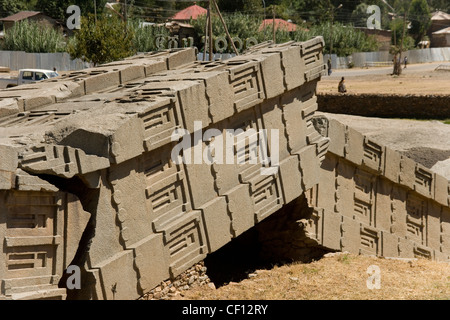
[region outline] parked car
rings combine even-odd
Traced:
[[[57,72],[52,70],[38,69],[20,69],[18,77],[4,78],[0,78],[0,89],[3,89],[17,86],[23,84],[34,83],[43,80],[53,78],[59,76]]]

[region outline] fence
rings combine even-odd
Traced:
[[[50,69],[57,68],[58,71],[67,71],[84,69],[92,66],[91,64],[84,62],[80,59],[71,59],[69,53],[28,53],[21,51],[0,51],[0,66],[8,67],[12,70],[17,70],[26,68],[41,69]]]
[[[48,69],[56,68],[60,71],[67,71],[84,69],[92,66],[91,64],[84,62],[80,59],[71,59],[69,53],[28,53],[20,51],[0,51],[0,66],[8,67],[12,70],[17,70],[25,68]],[[393,56],[386,51],[381,51],[377,52],[363,52],[355,53],[347,57],[337,57],[335,54],[331,55],[332,65],[332,69],[343,69],[348,68],[350,63],[355,67],[362,67],[388,65],[392,62]],[[432,48],[405,51],[402,55],[408,57],[408,63],[421,63],[446,61],[450,61],[450,47]],[[220,59],[225,60],[235,55],[233,54],[215,54],[213,60]],[[203,60],[203,53],[198,53],[198,60]],[[331,56],[325,54],[325,61]],[[207,61],[210,57],[207,53]]]
[[[331,55],[332,65],[332,69],[343,69],[348,68],[350,63],[355,67],[360,67],[388,65],[392,62],[393,56],[387,51],[380,51],[378,52],[362,52],[354,53],[350,56],[346,57],[337,57],[335,54]],[[407,56],[408,58],[408,63],[418,63],[439,62],[450,61],[450,47],[444,47],[440,48],[432,48],[403,51],[402,57]],[[325,59],[328,59],[329,55],[325,55]]]
[[[93,66],[91,64],[84,62],[80,59],[71,59],[69,53],[28,53],[21,51],[0,51],[0,66],[9,68],[12,70],[16,70],[28,68],[39,69],[52,69],[55,67],[59,71],[68,71],[79,70],[91,67]],[[236,55],[234,54],[220,54],[214,54],[213,60],[219,60],[217,59],[226,60]],[[199,53],[197,57],[199,61],[203,61],[203,53]],[[206,60],[209,61],[209,54],[206,55]]]

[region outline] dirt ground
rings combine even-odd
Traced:
[[[447,71],[435,69],[441,64],[431,64],[411,65],[404,69],[400,76],[392,76],[392,67],[368,68],[370,69],[358,68],[343,70],[337,70],[330,76],[326,76],[322,78],[318,85],[317,92],[320,93],[337,92],[338,84],[342,76],[344,76],[348,93],[369,93],[392,94],[414,94],[425,95],[434,94],[445,95],[450,94],[450,67]],[[442,65],[449,65],[449,63],[442,63]]]
[[[216,289],[205,286],[186,291],[177,299],[190,300],[450,300],[450,263],[435,262],[424,259],[405,261],[347,254],[336,254],[308,264],[295,263],[286,265],[276,266],[270,270],[249,271],[249,278],[238,283],[233,282]],[[354,93],[409,94],[428,94],[450,95],[450,71],[435,71],[436,64],[407,66],[401,76],[391,76],[392,68],[381,68],[338,70],[330,76],[326,76],[319,82],[317,92],[336,92],[338,83],[343,75],[346,79],[347,91]],[[379,289],[375,287],[376,281],[369,282],[368,288],[369,268],[379,268]],[[450,135],[448,139],[443,139],[442,143],[448,143]],[[419,122],[415,122],[416,131]],[[419,124],[427,126],[428,122]],[[434,126],[444,124],[434,123]],[[352,117],[349,121],[354,122]],[[395,140],[394,145],[399,143]]]
[[[216,289],[205,286],[199,287],[186,291],[176,299],[185,300],[450,300],[450,263],[434,262],[425,259],[401,260],[395,260],[379,258],[368,256],[359,256],[346,253],[337,253],[308,264],[296,263],[278,266],[270,270],[256,270],[249,274],[249,278],[237,283],[232,281],[226,285]]]
[[[398,76],[392,76],[392,67],[355,68],[342,70],[343,69],[334,70],[331,76],[324,76],[319,83],[317,89],[317,93],[337,92],[337,87],[340,79],[344,75],[346,85],[348,92],[355,93],[375,93],[398,94],[450,94],[450,62],[444,62],[440,63],[435,63],[410,65],[403,69],[402,75]],[[4,78],[17,76],[19,71],[11,70],[8,72],[0,72],[0,77]],[[449,65],[448,71],[436,71],[435,69],[441,65]],[[57,71],[62,75],[68,73],[68,71]]]
[[[171,299],[192,300],[450,300],[450,264],[419,259],[410,261],[385,259],[365,256],[358,256],[344,253],[329,256],[308,264],[295,263],[275,266],[270,270],[249,270],[249,278],[238,283],[233,282],[216,289],[206,286],[199,287],[183,292],[183,296],[179,296]],[[381,68],[337,70],[330,76],[323,77],[317,88],[317,93],[336,92],[339,80],[344,75],[348,92],[357,93],[416,94],[439,94],[450,95],[450,71],[435,71],[435,65],[423,66],[410,65],[399,77],[390,75],[392,68]],[[367,272],[371,270],[379,270],[379,282],[373,278],[375,274]],[[0,77],[16,76],[17,72],[13,71],[9,73],[1,73]]]

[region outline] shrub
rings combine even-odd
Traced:
[[[137,52],[145,52],[156,51],[159,49],[156,44],[156,41],[159,36],[169,36],[170,34],[166,27],[158,25],[142,26],[139,20],[129,21],[130,27],[133,31],[134,35],[133,40],[133,46]]]
[[[23,51],[31,53],[43,53],[62,52],[66,50],[66,45],[63,34],[51,27],[43,26],[36,22],[25,20],[20,22],[15,23],[12,28],[5,32],[4,40],[2,46],[2,50],[19,51]]]
[[[331,35],[333,38],[333,52],[340,56],[348,56],[355,52],[361,52],[374,51],[378,50],[378,44],[375,38],[371,36],[367,36],[365,33],[350,26],[335,22],[332,29],[330,22],[326,22],[319,25],[313,25],[308,30],[299,26],[295,32],[289,32],[280,28],[276,30],[276,43],[282,43],[293,40],[298,41],[305,41],[317,36],[323,36],[326,43],[324,52],[329,54],[331,39]],[[231,37],[238,37],[244,41],[249,38],[255,38],[259,43],[273,39],[273,29],[272,24],[268,24],[265,29],[260,30],[261,22],[260,17],[252,15],[247,15],[240,13],[234,13],[230,14],[224,14],[224,19]],[[192,20],[191,23],[194,27],[196,32],[199,36],[195,41],[195,45],[200,48],[203,46],[205,32],[206,16],[203,16],[196,20]],[[226,37],[225,31],[219,18],[215,14],[212,18],[214,37]],[[232,52],[231,47],[225,52]]]
[[[230,35],[232,38],[237,37],[244,42],[249,39],[252,38],[256,39],[258,43],[273,39],[273,30],[271,24],[267,25],[265,29],[260,30],[261,22],[261,17],[236,12],[231,14],[223,14],[223,17]],[[191,20],[191,25],[193,25],[197,35],[195,42],[200,51],[203,51],[205,33],[206,15],[203,15],[195,20]],[[213,14],[212,16],[213,34],[213,40],[217,39],[218,37],[222,37],[228,40],[222,23],[217,15]],[[291,40],[290,33],[282,29],[276,29],[276,42],[281,43],[286,42]],[[225,52],[230,53],[234,53],[230,43],[228,48]],[[244,45],[241,51],[246,49]]]
[[[333,29],[330,22],[326,22],[319,25],[314,25],[308,30],[299,30],[293,34],[293,39],[297,41],[304,41],[313,37],[319,36],[323,36],[325,43],[324,53],[330,53],[331,39],[333,42],[333,53],[339,56],[348,56],[355,52],[366,52],[378,50],[378,44],[375,38],[371,36],[367,36],[364,32],[356,29],[352,25],[347,26],[337,22],[333,24]]]
[[[85,61],[93,63],[95,65],[106,63],[123,59],[136,53],[133,43],[134,34],[133,29],[118,18],[114,17],[109,17],[105,15],[95,19],[93,15],[89,15],[86,17],[82,17],[81,24],[81,29],[76,32],[74,37],[69,42],[68,47],[68,51],[72,58],[80,58]]]

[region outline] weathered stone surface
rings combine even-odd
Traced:
[[[0,235],[3,252],[0,256],[0,298],[13,299],[59,298],[116,299],[136,299],[152,290],[153,298],[164,298],[179,291],[169,286],[171,281],[178,281],[177,289],[207,283],[198,270],[188,276],[184,272],[243,233],[268,221],[276,211],[308,196],[311,208],[301,208],[308,214],[300,223],[306,229],[301,237],[292,240],[293,245],[321,246],[326,249],[383,256],[410,257],[418,256],[444,260],[449,257],[449,185],[443,177],[339,121],[323,119],[320,134],[315,128],[314,115],[317,109],[316,86],[326,68],[323,62],[323,39],[319,37],[306,42],[256,46],[247,53],[225,61],[195,62],[195,50],[191,48],[144,54],[90,69],[70,73],[61,78],[0,92]],[[69,264],[81,268],[82,288],[78,291],[65,288]],[[304,255],[312,250],[297,250],[295,254]]]
[[[1,191],[0,212],[0,230],[3,246],[2,263],[0,267],[0,272],[2,276],[1,297],[8,299],[38,299],[42,298],[65,299],[66,291],[58,288],[58,282],[76,254],[82,234],[91,215],[83,210],[77,198],[72,195],[62,192],[56,192],[42,188],[36,191],[27,191],[17,190]]]
[[[442,229],[447,226],[450,217],[448,215],[448,180],[420,164],[396,151],[370,139],[349,126],[341,125],[333,115],[328,120],[326,115],[321,115],[322,133],[328,134],[331,139],[329,152],[321,166],[316,205],[323,211],[323,222],[315,227],[323,229],[323,246],[332,249],[388,257],[412,258],[418,257],[448,261],[449,256],[445,249],[447,245],[447,232]],[[338,220],[341,220],[340,235],[337,229]],[[337,147],[338,142],[346,151],[342,154],[342,147]],[[328,223],[326,219],[335,219],[336,221]],[[335,133],[338,141],[332,140]],[[331,198],[334,189],[335,198]],[[336,242],[340,238],[340,244]]]

